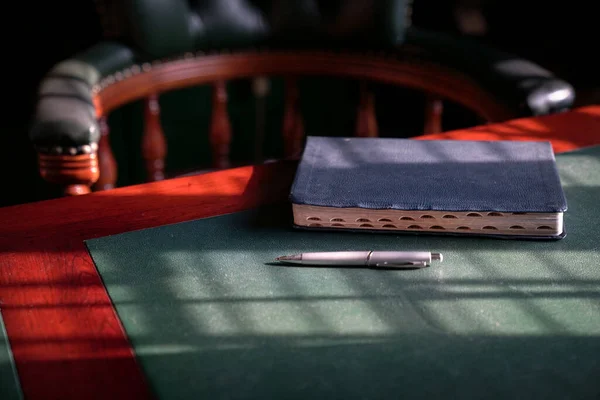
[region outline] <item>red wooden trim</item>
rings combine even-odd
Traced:
[[[367,82],[361,81],[359,85],[359,101],[357,109],[355,132],[355,136],[360,137],[376,137],[379,135],[375,107],[375,95],[367,88]]]
[[[500,123],[484,125],[470,129],[452,131],[435,134],[424,135],[417,138],[423,140],[448,139],[471,140],[513,140],[550,141],[556,153],[572,150],[579,148],[600,144],[600,105],[579,108],[566,113],[555,114],[534,118],[522,118]]]
[[[305,136],[304,127],[304,123],[299,103],[299,92],[297,78],[288,77],[285,81],[285,87],[284,110],[282,132],[284,147],[284,154],[286,158],[293,159],[299,157],[302,151],[302,144]]]
[[[44,250],[36,250],[37,237],[29,239],[30,249],[20,249],[2,254],[2,269],[0,273],[0,288],[2,299],[2,310],[22,389],[26,398],[36,399],[119,398],[151,398],[150,393],[143,374],[136,363],[131,347],[109,299],[107,293],[83,242],[71,239],[71,243],[67,244],[66,238],[55,241],[48,239]]]
[[[271,202],[286,200],[295,170],[295,162],[280,162],[256,167],[245,167],[196,176],[175,179],[90,194],[4,208],[0,212],[0,303],[24,394],[31,399],[145,398],[151,396],[143,374],[137,365],[130,345],[106,291],[83,243],[87,239],[243,210]],[[557,152],[600,143],[600,106],[592,106],[561,114],[535,119],[531,118],[441,134],[443,138],[468,139],[487,137],[497,140],[537,140],[550,139]],[[419,139],[433,139],[432,134]]]
[[[158,95],[152,94],[144,100],[144,127],[142,139],[142,154],[146,164],[147,181],[150,182],[163,180],[165,176],[164,172],[165,168],[165,161],[167,153],[167,143],[161,123],[160,116],[160,105]]]
[[[94,99],[97,115],[106,115],[112,110],[122,105],[144,97],[151,93],[160,93],[186,87],[221,81],[259,76],[285,75],[283,76],[320,75],[356,78],[404,86],[429,92],[443,98],[456,102],[475,112],[487,121],[504,121],[514,117],[514,111],[508,109],[491,94],[487,92],[467,76],[439,65],[423,61],[413,62],[400,59],[392,56],[318,51],[270,52],[250,52],[229,54],[206,55],[161,63],[146,69],[125,79],[115,81],[95,94]]]
[[[223,169],[230,167],[229,152],[230,154],[230,145],[232,137],[232,131],[227,108],[227,104],[228,98],[226,81],[216,81],[213,88],[212,105],[212,110],[209,137],[212,149],[212,163],[215,168]]]
[[[98,163],[100,174],[98,179],[94,185],[94,190],[105,190],[114,189],[116,184],[118,167],[110,143],[110,128],[108,124],[107,117],[104,116],[99,118],[98,122],[101,135],[98,145]]]
[[[425,119],[424,130],[423,130],[425,134],[435,134],[443,132],[442,125],[443,104],[443,100],[429,96],[426,100],[425,111]]]
[[[59,155],[38,153],[39,170],[42,177],[49,182],[64,186],[63,191],[65,195],[78,195],[90,193],[90,186],[99,179],[98,157],[96,151],[90,153],[77,155]]]
[[[150,394],[143,374],[136,362],[129,342],[88,252],[82,240],[122,232],[238,211],[286,198],[295,168],[295,163],[280,163],[276,166],[246,167],[192,177],[187,177],[91,194],[0,209],[0,298],[2,311],[23,390],[28,399],[148,398]]]

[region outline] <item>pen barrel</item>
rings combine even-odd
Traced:
[[[432,260],[432,254],[429,252],[414,251],[416,252],[384,251],[373,251],[368,261],[368,266],[400,265],[414,263],[422,263],[429,264]]]
[[[368,258],[370,251],[349,251],[347,252],[324,252],[302,253],[302,264],[311,265],[336,265],[357,266],[361,265],[366,267]]]

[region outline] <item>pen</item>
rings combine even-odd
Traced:
[[[414,252],[388,251],[345,251],[341,252],[313,252],[282,256],[276,258],[276,260],[284,263],[304,265],[341,266],[360,266],[372,268],[421,268],[428,267],[433,259],[442,263],[443,257],[441,253],[422,252],[418,251]]]

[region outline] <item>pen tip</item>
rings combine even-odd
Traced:
[[[432,260],[436,260],[442,262],[443,260],[443,255],[440,253],[432,253],[432,257],[431,255]]]
[[[301,256],[302,255],[284,255],[286,256],[281,256],[276,258],[276,261],[298,261],[302,259]]]

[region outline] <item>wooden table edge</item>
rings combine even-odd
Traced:
[[[97,398],[152,398],[152,392],[138,363],[131,345],[84,242],[87,239],[245,210],[286,199],[295,169],[296,162],[278,162],[276,166],[245,167],[119,189],[112,191],[18,206],[0,212],[7,222],[0,230],[0,305],[21,385],[26,398],[62,399]],[[63,209],[72,210],[73,214],[55,215]],[[19,214],[28,216],[22,221]]]

